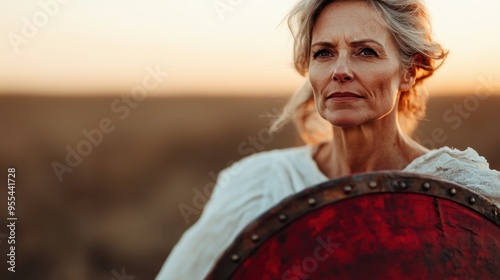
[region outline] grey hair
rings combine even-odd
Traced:
[[[410,136],[416,128],[419,120],[425,116],[425,112],[427,100],[427,93],[422,86],[422,82],[429,77],[442,65],[448,54],[446,50],[432,38],[432,30],[427,9],[422,0],[357,0],[369,2],[383,17],[397,45],[402,69],[410,70],[415,76],[415,84],[410,90],[401,93],[398,108],[398,114],[401,127]],[[283,112],[271,127],[271,131],[275,130],[277,123],[282,124],[293,120],[305,141],[309,143],[318,143],[331,137],[331,125],[320,117],[313,107],[313,93],[310,85],[307,81],[303,87],[294,94],[284,108]],[[334,1],[350,1],[348,0],[300,0],[293,8],[288,15],[288,24],[294,39],[294,50],[293,55],[295,68],[301,75],[306,76],[308,71],[310,56],[312,31],[318,17],[325,7]]]

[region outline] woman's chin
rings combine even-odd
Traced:
[[[332,115],[334,116],[328,116],[323,118],[328,121],[332,126],[337,127],[345,128],[357,126],[361,125],[363,122],[358,119],[360,118],[355,118],[348,116],[338,116]]]
[[[361,123],[349,120],[337,120],[333,121],[328,121],[333,125],[331,126],[342,128],[346,128],[355,127],[361,125]]]

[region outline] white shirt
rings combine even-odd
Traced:
[[[220,173],[212,196],[206,205],[200,219],[190,228],[183,235],[172,251],[155,280],[183,279],[194,280],[204,278],[219,257],[244,227],[264,212],[286,197],[301,191],[308,187],[330,180],[319,169],[313,158],[313,146],[303,146],[254,154],[234,164]],[[464,151],[444,147],[432,151],[414,160],[403,171],[434,175],[470,188],[472,190],[489,198],[493,202],[500,206],[500,171],[490,170],[488,164],[484,157],[479,156],[473,149],[469,148]]]

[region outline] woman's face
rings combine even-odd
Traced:
[[[367,3],[360,1],[341,1],[330,4],[321,12],[313,29],[311,47],[311,55],[309,69],[309,76],[314,92],[315,102],[320,115],[334,126],[343,127],[357,126],[397,113],[396,106],[400,91],[404,91],[410,89],[414,78],[401,70],[397,47],[381,15]]]

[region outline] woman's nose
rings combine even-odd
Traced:
[[[339,57],[334,66],[333,73],[332,77],[334,81],[339,82],[348,82],[353,80],[353,74],[351,70],[348,65],[348,62],[346,58],[341,56],[342,57]]]

